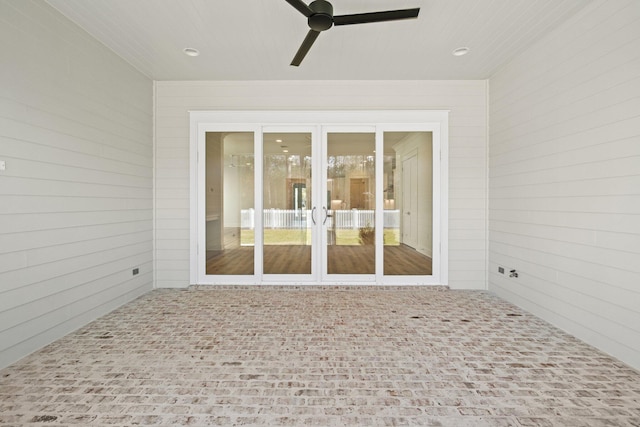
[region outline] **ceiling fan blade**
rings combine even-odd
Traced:
[[[310,30],[307,34],[296,54],[293,59],[290,65],[295,66],[299,66],[302,61],[310,49],[317,38],[319,36],[320,32],[314,30]]]
[[[334,26],[379,22],[408,19],[417,18],[420,10],[420,8],[414,8],[412,9],[407,9],[386,11],[356,14],[333,16]]]
[[[286,1],[300,12],[307,17],[310,17],[313,12],[309,6],[301,0],[286,0]]]

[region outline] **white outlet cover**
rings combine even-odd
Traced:
[[[6,169],[6,161],[0,160],[0,171],[5,171]]]

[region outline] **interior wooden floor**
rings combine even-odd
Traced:
[[[207,251],[206,274],[211,275],[254,275],[254,247],[248,246],[243,246],[235,248],[216,251]]]
[[[311,274],[311,247],[302,245],[266,245],[264,249],[264,274]],[[329,274],[375,274],[375,259],[374,245],[356,246],[329,245],[328,250],[328,263],[327,268]],[[206,273],[212,275],[254,275],[254,247],[246,246],[218,251],[207,251]],[[432,275],[432,259],[405,245],[384,247],[384,275]]]
[[[398,246],[384,246],[384,275],[432,275],[432,259],[425,255],[408,246],[402,244]]]

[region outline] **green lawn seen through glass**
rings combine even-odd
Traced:
[[[311,229],[264,229],[264,245],[311,245]],[[359,230],[349,229],[336,230],[336,245],[360,245],[359,238]],[[399,245],[399,229],[384,229],[384,244],[390,246],[395,246]],[[254,244],[254,230],[244,228],[241,232],[241,245],[246,246]]]

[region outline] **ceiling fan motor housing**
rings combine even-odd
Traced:
[[[314,13],[308,17],[308,24],[311,29],[320,32],[328,29],[333,26],[333,7],[327,0],[315,0],[308,6]]]

